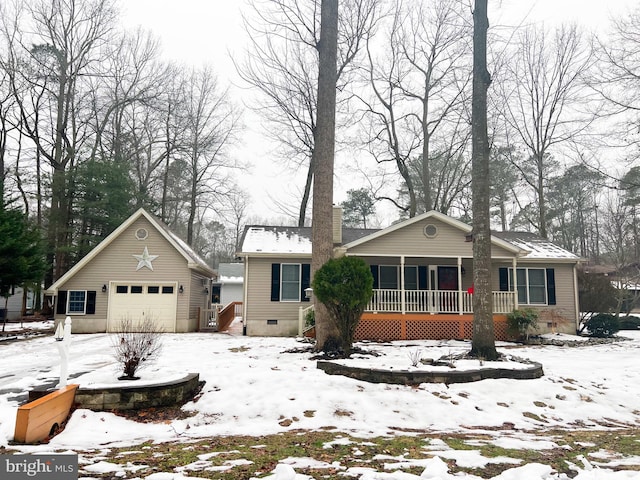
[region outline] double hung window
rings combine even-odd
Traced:
[[[542,268],[516,268],[517,282],[518,300],[518,304],[543,305],[547,304],[547,292],[546,271]],[[514,289],[513,269],[509,269],[509,287],[512,292]]]
[[[280,301],[289,301],[300,302],[301,283],[301,264],[281,264],[281,287],[280,291],[281,293]]]
[[[85,314],[86,310],[86,304],[87,292],[83,290],[77,291],[71,289],[68,293],[67,302],[67,314]]]

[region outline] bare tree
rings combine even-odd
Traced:
[[[234,105],[230,102],[228,90],[221,89],[215,76],[209,67],[199,70],[192,70],[183,84],[185,88],[182,123],[182,138],[183,150],[181,155],[187,166],[186,177],[189,182],[188,198],[187,243],[193,242],[193,230],[197,213],[207,209],[207,201],[228,193],[230,184],[227,171],[235,166],[226,154],[226,150],[234,140],[239,127],[239,115]]]
[[[369,44],[368,80],[372,91],[371,100],[361,96],[370,125],[368,134],[370,149],[378,163],[390,162],[394,164],[402,179],[407,196],[407,204],[394,203],[411,217],[420,211],[435,209],[446,210],[451,198],[444,186],[453,186],[446,180],[446,170],[464,158],[460,153],[466,148],[469,136],[468,121],[464,106],[471,73],[468,43],[470,32],[461,3],[455,0],[439,0],[435,2],[405,2],[397,0],[383,54],[377,56],[372,52],[381,50],[375,40]],[[434,157],[439,157],[441,170],[434,169]]]
[[[7,142],[9,137],[9,133],[12,128],[8,121],[8,116],[12,106],[12,98],[5,70],[0,70],[0,204],[3,203],[5,196],[5,179],[7,176],[6,164]]]
[[[247,209],[248,211],[247,193],[237,187],[226,196],[226,200],[222,214],[225,219],[232,225],[234,252],[239,251],[242,233],[247,222]]]
[[[528,219],[544,238],[548,237],[548,207],[546,198],[549,177],[557,168],[554,157],[560,144],[573,141],[590,126],[591,118],[581,113],[579,108],[585,94],[581,78],[590,64],[590,56],[582,43],[580,34],[575,26],[560,26],[552,34],[541,28],[528,27],[519,34],[514,45],[515,50],[511,61],[505,63],[507,73],[500,83],[509,145],[523,145],[527,154],[522,157],[523,161],[515,164],[524,180],[535,194],[536,216]]]
[[[617,128],[617,136],[625,144],[639,144],[640,140],[637,134],[640,121],[640,6],[635,8],[613,20],[611,29],[607,34],[595,38],[595,50],[598,60],[596,64],[597,68],[589,78],[589,85],[597,91],[607,103],[606,113],[621,118]]]
[[[491,207],[495,209],[491,216],[497,217],[502,231],[510,230],[509,214],[514,214],[508,210],[508,202],[516,197],[515,192],[516,185],[520,179],[517,171],[513,165],[516,162],[511,158],[516,154],[513,147],[501,147],[493,145],[491,152],[490,159],[491,182],[490,186],[491,192]]]
[[[490,193],[489,168],[490,152],[487,124],[487,92],[491,82],[491,77],[487,68],[487,33],[489,24],[487,14],[487,0],[475,0],[473,15],[474,22],[473,39],[473,77],[472,118],[473,206],[473,280],[474,284],[473,307],[474,316],[471,355],[494,361],[498,356],[495,346],[495,339],[491,285],[491,258]]]
[[[21,8],[3,24],[3,34],[7,40],[8,51],[4,65],[9,75],[20,114],[23,133],[30,138],[38,152],[52,167],[51,192],[47,238],[48,242],[48,262],[55,267],[46,279],[50,281],[59,277],[68,266],[67,248],[69,244],[71,200],[68,189],[68,171],[73,168],[79,152],[85,147],[88,139],[85,122],[81,114],[85,97],[80,93],[87,78],[97,73],[99,53],[110,37],[114,24],[116,11],[112,0],[38,0],[20,6],[29,18],[29,26],[22,30]]]
[[[314,169],[313,158],[316,124],[318,54],[320,46],[320,1],[282,0],[269,1],[253,0],[251,4],[258,20],[245,19],[245,26],[250,38],[251,46],[244,63],[235,65],[243,80],[260,91],[262,95],[255,108],[267,121],[266,134],[280,145],[279,154],[288,168],[307,170],[297,215],[298,226],[304,226],[312,188]],[[337,62],[337,79],[342,84],[348,83],[353,63],[364,42],[374,29],[381,0],[343,0],[340,7]],[[338,99],[338,110],[343,110],[348,100],[346,96]],[[343,86],[339,85],[338,91],[343,91]]]

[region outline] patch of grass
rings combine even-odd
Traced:
[[[615,430],[598,431],[590,430],[551,430],[540,432],[541,440],[554,441],[559,447],[543,450],[501,448],[490,442],[500,434],[440,434],[416,431],[408,435],[397,435],[364,439],[328,429],[316,431],[294,430],[279,434],[264,436],[229,436],[158,444],[150,442],[124,448],[115,448],[107,452],[79,452],[88,459],[94,455],[103,460],[123,465],[127,463],[144,467],[134,473],[130,472],[121,478],[145,477],[157,472],[171,472],[198,461],[199,470],[184,470],[183,474],[190,477],[223,480],[244,480],[268,475],[281,460],[290,457],[308,457],[327,463],[327,468],[295,468],[297,473],[327,480],[345,480],[344,471],[351,467],[368,467],[383,472],[385,463],[393,462],[392,458],[407,460],[431,458],[433,454],[426,448],[433,440],[445,441],[449,448],[460,450],[479,450],[482,455],[489,458],[504,457],[522,460],[522,464],[537,462],[550,466],[560,473],[572,474],[569,463],[583,466],[577,458],[580,454],[589,459],[589,454],[600,451],[613,452],[621,457],[637,456],[640,439],[640,428],[626,428]],[[482,468],[461,468],[452,460],[447,460],[451,473],[465,472],[483,478],[491,478],[516,465],[506,463],[488,464]],[[402,468],[405,473],[422,474],[423,467]],[[112,473],[91,474],[92,478],[112,479]],[[640,465],[620,467],[620,469],[640,471]],[[206,455],[204,463],[198,459],[198,455]],[[226,470],[205,469],[225,466]],[[7,449],[1,453],[12,453]]]
[[[530,412],[523,412],[523,416],[540,422],[543,423],[547,423],[547,421],[538,415],[534,413]]]
[[[230,351],[234,353],[241,353],[250,350],[250,347],[244,346],[240,346],[242,347],[235,347],[229,348],[229,352]]]

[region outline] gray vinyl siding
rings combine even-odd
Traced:
[[[528,262],[521,260],[517,264],[517,268],[554,268],[555,282],[556,304],[552,305],[539,306],[535,305],[519,305],[519,307],[530,307],[539,311],[540,315],[538,322],[539,329],[536,333],[547,333],[554,330],[561,333],[575,334],[578,315],[576,310],[574,272],[574,264],[560,264],[535,262]],[[494,267],[492,274],[492,290],[499,290],[499,267],[505,267],[510,268],[512,265],[503,264]]]
[[[199,322],[199,317],[201,310],[209,309],[210,287],[207,294],[204,289],[209,286],[209,279],[195,272],[192,272],[188,291],[183,295],[188,295],[189,301],[188,317],[178,317],[178,332],[186,332],[198,330]]]
[[[73,322],[72,331],[76,333],[84,333],[105,332],[107,325],[108,293],[102,293],[102,286],[112,281],[119,282],[175,282],[187,288],[190,282],[191,273],[187,265],[187,261],[145,217],[141,217],[116,238],[103,250],[64,284],[58,290],[96,290],[96,315],[75,315],[71,316]],[[145,245],[150,255],[159,255],[152,263],[153,272],[146,267],[136,271],[138,263],[133,255],[142,255]],[[177,319],[188,319],[188,295],[178,295]],[[139,240],[134,236],[138,228],[146,228],[149,236],[144,240]],[[56,321],[63,320],[66,315],[55,315]]]
[[[232,302],[243,302],[243,284],[239,283],[223,283],[221,286],[220,304],[226,305]]]
[[[348,255],[391,255],[449,257],[460,257],[473,258],[472,242],[466,241],[465,234],[459,229],[431,217],[403,228],[390,232],[372,240],[348,249]],[[513,254],[498,246],[494,245],[492,251],[492,257],[512,257]],[[429,224],[437,226],[437,235],[429,239],[424,233],[424,227]]]
[[[270,258],[251,257],[247,259],[248,263],[248,275],[245,279],[247,295],[244,312],[247,331],[247,335],[254,336],[295,336],[298,332],[298,313],[301,306],[305,308],[309,306],[310,302],[283,302],[271,301],[271,267],[273,263],[311,263],[311,257],[283,258],[276,259]],[[277,320],[277,325],[268,324],[268,320]]]

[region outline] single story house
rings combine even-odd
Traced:
[[[44,294],[52,297],[56,324],[68,316],[72,318],[72,332],[77,333],[110,332],[120,330],[124,321],[137,322],[151,320],[164,332],[188,332],[198,330],[203,312],[211,308],[211,282],[214,272],[190,247],[158,219],[143,209],[139,209],[74,266],[47,289]]]
[[[471,338],[473,314],[472,279],[473,260],[471,227],[440,212],[431,211],[380,230],[342,228],[341,209],[334,209],[334,254],[360,257],[369,264],[374,278],[374,292],[356,331],[356,338],[377,340]],[[496,339],[506,338],[506,315],[518,307],[532,307],[539,311],[539,332],[556,332],[575,333],[579,315],[576,267],[581,259],[575,255],[531,233],[497,232],[492,235],[492,292]],[[311,244],[311,227],[247,226],[244,232],[238,256],[244,259],[244,327],[247,335],[290,336],[302,333],[302,318],[311,301],[305,294],[310,282]]]
[[[220,263],[217,270],[218,277],[213,284],[213,293],[212,302],[215,304],[227,305],[233,302],[243,302],[243,283],[244,265],[241,263]]]
[[[37,294],[32,289],[28,289],[25,291],[23,287],[14,287],[9,297],[5,299],[5,297],[0,297],[0,321],[19,321],[23,316],[23,310],[25,315],[32,315],[36,306]]]

